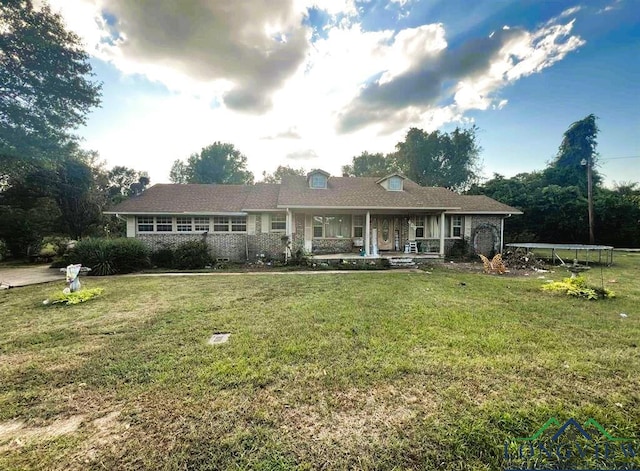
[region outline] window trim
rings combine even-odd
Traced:
[[[142,216],[135,216],[136,233],[147,234],[200,234],[210,231],[211,221],[211,217],[207,216],[187,216],[183,215],[177,216],[155,215],[151,216],[146,215]],[[180,227],[185,227],[188,226],[190,230],[181,230]],[[159,226],[167,228],[164,230],[158,230]],[[170,226],[172,230],[166,230]]]
[[[193,217],[187,216],[178,216],[175,218],[176,224],[176,232],[184,233],[187,232],[194,232],[194,228]],[[188,225],[188,230],[181,229],[181,227],[187,227]]]
[[[451,215],[450,220],[450,238],[462,238],[463,230],[462,232],[463,222],[462,216],[458,215]],[[459,229],[459,235],[455,235],[455,228]],[[460,223],[456,224],[456,223],[456,219],[458,219]]]
[[[269,231],[272,233],[282,233],[286,232],[287,217],[286,213],[276,213],[270,215],[269,220]],[[281,224],[285,225],[281,228],[274,228],[274,223]],[[273,220],[276,218],[280,219],[282,220]]]
[[[155,216],[155,232],[160,233],[167,233],[176,232],[174,224],[174,217],[170,216]],[[160,229],[161,225],[163,228],[170,227],[170,229],[164,229]]]
[[[403,191],[403,179],[398,176],[392,176],[388,179],[387,186],[389,191]],[[392,185],[392,182],[397,182],[397,186],[395,189]]]
[[[425,217],[423,216],[418,216],[416,217],[415,218],[415,238],[418,239],[425,239],[426,237],[426,228]],[[422,235],[418,235],[418,230],[422,230]]]
[[[138,233],[142,232],[147,233],[151,232],[151,233],[155,232],[155,217],[151,216],[136,216],[136,229]],[[141,229],[141,226],[147,227],[150,229]],[[143,219],[146,221],[141,221]]]
[[[214,233],[224,234],[241,233],[247,233],[247,228],[248,222],[246,216],[222,216],[218,215],[213,217],[212,231]],[[227,230],[220,230],[216,229],[216,226],[222,226],[225,225]],[[244,228],[241,230],[234,229],[236,225]]]
[[[327,180],[328,180],[327,176],[322,174],[323,173],[315,173],[310,176],[309,180],[309,184],[310,188],[315,189],[326,189],[327,187]],[[318,183],[322,183],[319,186]]]
[[[312,217],[312,239],[321,239],[340,240],[351,239],[352,231],[353,230],[352,221],[353,219],[351,214],[313,214]],[[344,236],[326,237],[326,227],[328,223],[325,218],[331,218],[340,217],[347,217],[350,219],[349,224],[350,231],[348,236]],[[322,236],[316,236],[316,228],[322,227]],[[316,218],[322,218],[322,224],[316,224]]]
[[[352,222],[352,237],[360,239],[360,238],[364,238],[365,228],[366,223],[365,216],[356,214],[351,216]],[[356,224],[356,218],[362,218],[362,224]],[[360,235],[356,235],[356,230],[357,228],[361,229],[362,234]]]

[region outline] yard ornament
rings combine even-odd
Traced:
[[[74,292],[79,291],[81,287],[81,284],[79,280],[79,276],[81,272],[86,272],[90,271],[90,268],[84,267],[80,264],[73,264],[66,267],[66,283],[69,285],[63,291],[63,293],[68,294]],[[65,270],[65,269],[61,269],[61,271]]]

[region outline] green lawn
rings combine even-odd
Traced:
[[[614,268],[593,268],[586,277],[617,292],[614,300],[588,301],[540,292],[541,276],[493,276],[441,267],[426,273],[375,272],[332,274],[236,275],[232,276],[83,278],[85,288],[104,287],[104,296],[77,306],[44,306],[41,301],[64,286],[54,284],[0,291],[0,469],[504,469],[504,441],[530,436],[553,416],[561,422],[573,417],[581,424],[593,417],[614,437],[638,438],[640,429],[640,254],[617,254]],[[228,344],[207,345],[213,332],[232,332]],[[568,275],[558,268],[546,278],[557,280]]]

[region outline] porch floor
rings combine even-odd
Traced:
[[[380,253],[376,256],[362,256],[358,253],[318,254],[309,256],[312,260],[366,260],[387,259],[410,258],[414,260],[442,260],[442,257],[436,253],[406,253],[398,251],[385,251]]]

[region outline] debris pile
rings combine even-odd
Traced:
[[[545,270],[545,265],[543,261],[535,257],[534,253],[525,249],[518,248],[514,250],[506,250],[503,254],[503,262],[507,268],[525,270]]]

